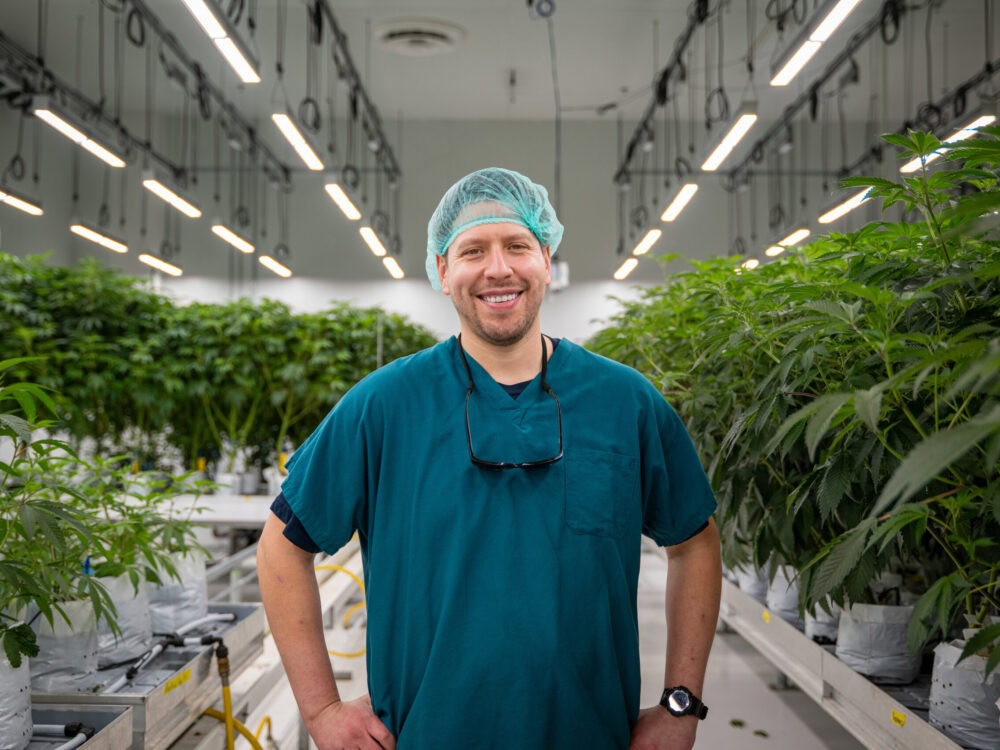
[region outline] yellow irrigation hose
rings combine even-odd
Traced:
[[[364,582],[356,574],[340,565],[328,564],[328,565],[315,566],[315,570],[331,570],[343,572],[352,578],[359,586],[363,594],[365,594]],[[366,653],[366,648],[356,653],[343,653],[334,651],[328,649],[328,653],[332,655],[344,658],[356,658],[362,656]],[[345,617],[345,625],[350,614],[359,607],[364,606],[365,602],[362,602],[349,610]]]
[[[258,740],[244,724],[234,718],[231,718],[234,728],[242,734],[250,743],[254,750],[263,750]],[[213,708],[208,708],[202,713],[225,723],[227,720],[226,714]]]
[[[233,724],[236,721],[232,713],[232,707],[230,687],[227,683],[224,683],[222,688],[224,711],[223,721],[225,722],[227,750],[234,750],[234,737]]]
[[[344,617],[344,624],[346,628],[349,625],[349,621],[351,616],[354,612],[364,608],[367,604],[364,602],[360,602],[348,609]]]
[[[261,733],[266,725],[268,733],[268,738],[271,739],[272,725],[271,719],[268,714],[267,716],[263,717],[255,733],[255,737],[259,740]]]

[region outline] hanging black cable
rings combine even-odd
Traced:
[[[8,178],[12,178],[16,181],[21,181],[25,174],[25,164],[21,154],[22,148],[25,116],[23,111],[19,118],[16,140],[15,153],[0,177],[0,185],[7,186]]]
[[[36,54],[40,64],[44,65],[45,53],[45,46],[47,27],[47,7],[48,0],[37,0],[37,33]]]
[[[712,125],[717,122],[728,122],[730,115],[728,98],[725,91],[723,76],[724,60],[723,56],[724,48],[723,15],[726,0],[720,0],[717,11],[717,30],[718,34],[717,47],[717,68],[716,87],[709,92],[706,98],[705,107],[706,129],[710,130]],[[706,26],[705,52],[706,56],[706,82],[709,82],[709,67],[708,60],[709,54],[708,31]]]
[[[276,5],[276,70],[279,80],[283,77],[284,70],[283,61],[284,57],[285,29],[287,14],[285,0],[277,0]]]
[[[317,76],[317,59],[322,41],[322,17],[318,3],[314,0],[310,3],[306,17],[307,24],[306,39],[306,95],[301,102],[298,110],[299,120],[306,129],[314,133],[319,132],[321,125],[321,116],[318,101],[318,95],[315,89]]]
[[[550,57],[550,65],[554,96],[555,115],[554,122],[555,147],[554,162],[554,189],[553,194],[555,210],[558,216],[561,208],[561,101],[558,77],[556,47],[553,19],[550,14],[546,19],[548,34]]]

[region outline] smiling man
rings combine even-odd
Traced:
[[[459,316],[459,336],[385,366],[350,390],[294,455],[258,548],[261,591],[268,619],[305,723],[320,750],[349,749],[689,750],[706,710],[700,699],[719,606],[721,567],[712,491],[682,421],[653,386],[635,370],[588,352],[572,341],[542,335],[539,312],[563,230],[543,188],[513,171],[490,167],[466,176],[447,191],[428,224],[427,273],[433,287],[450,296]],[[312,555],[342,547],[356,529],[360,538],[367,596],[368,696],[341,702],[324,645]],[[636,596],[642,533],[668,549],[666,686],[659,705],[641,710]]]

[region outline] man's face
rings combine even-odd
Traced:
[[[512,223],[489,223],[471,227],[458,235],[446,252],[447,257],[437,256],[438,273],[443,292],[451,296],[459,315],[471,331],[486,342],[499,346],[509,346],[519,341],[530,331],[536,320],[546,288],[551,281],[549,248],[541,246],[537,238],[525,227]]]

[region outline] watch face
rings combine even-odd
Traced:
[[[682,712],[687,710],[690,705],[690,696],[684,691],[680,690],[676,690],[671,692],[668,698],[669,707],[674,711]]]

